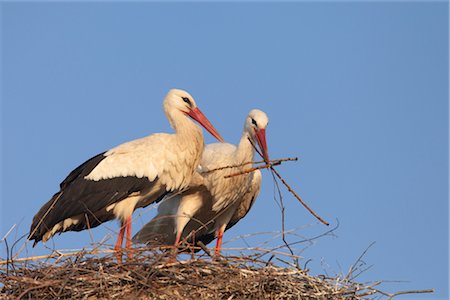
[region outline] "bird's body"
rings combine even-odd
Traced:
[[[193,181],[187,190],[178,195],[171,195],[161,203],[158,209],[158,215],[138,232],[134,238],[136,242],[146,243],[177,244],[184,239],[192,240],[213,239],[217,236],[219,240],[215,250],[220,250],[222,234],[230,223],[234,224],[248,212],[259,191],[261,180],[261,173],[257,171],[227,178],[223,177],[247,169],[248,165],[243,164],[253,161],[254,153],[252,141],[256,140],[268,159],[265,141],[265,127],[267,123],[267,116],[259,110],[253,110],[247,119],[243,134],[237,146],[225,143],[219,144],[211,144],[206,146],[198,169],[199,179]],[[258,135],[254,124],[257,115],[264,131]],[[212,171],[225,166],[239,166],[232,168],[228,168]]]
[[[262,176],[261,171],[257,170],[253,172],[253,176],[248,190],[244,194],[239,202],[239,204],[234,211],[227,224],[224,231],[228,230],[238,223],[242,219],[245,217],[250,210],[259,194],[262,180]],[[202,230],[188,241],[192,243],[201,242],[206,245],[213,241],[216,237],[216,233],[210,225],[208,229]],[[192,224],[187,223],[185,231],[189,232],[193,232],[195,228],[197,222],[191,220]]]
[[[122,144],[87,161],[71,172],[68,176],[60,185],[60,191],[53,196],[39,211],[34,218],[29,237],[35,244],[41,240],[46,241],[56,233],[70,230],[77,231],[95,227],[108,220],[119,219],[122,224],[116,249],[121,247],[124,231],[128,231],[127,248],[131,247],[131,215],[136,208],[143,207],[160,200],[167,193],[187,187],[190,182],[203,151],[203,140],[202,129],[187,116],[194,118],[216,137],[222,139],[209,122],[198,109],[189,93],[179,90],[170,90],[164,101],[164,109],[171,125],[175,130],[174,134],[157,133],[143,138]]]

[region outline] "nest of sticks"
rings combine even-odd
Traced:
[[[205,254],[197,254],[193,252],[176,257],[172,251],[143,248],[133,250],[134,257],[119,265],[112,250],[69,253],[55,252],[50,256],[4,261],[0,266],[0,298],[11,299],[174,299],[366,299],[375,296],[393,296],[375,289],[379,282],[368,285],[355,282],[347,277],[330,278],[326,276],[312,276],[296,265],[277,258],[276,254],[253,251],[251,255],[231,256],[213,258]],[[281,267],[276,261],[286,263]],[[267,253],[271,257],[263,260]]]
[[[260,248],[231,248],[222,250],[237,250],[241,253],[236,256],[227,256],[213,257],[203,244],[201,249],[184,244],[185,248],[176,250],[172,247],[134,248],[132,258],[119,263],[114,250],[101,250],[102,244],[89,251],[66,252],[54,250],[51,255],[0,260],[0,299],[161,299],[337,299],[354,299],[391,298],[404,294],[430,293],[434,290],[422,290],[406,291],[390,294],[377,289],[382,282],[359,283],[354,279],[367,269],[361,271],[363,253],[351,268],[348,274],[331,277],[324,275],[312,276],[306,268],[299,265],[299,258],[290,246],[333,233],[336,227],[311,239],[288,243],[285,238],[284,217],[284,206],[277,178],[303,206],[323,224],[329,225],[304,202],[273,167],[285,161],[296,161],[297,157],[271,161],[267,163],[263,161],[255,162],[264,164],[230,176],[236,176],[259,169],[269,168],[276,184],[282,215],[282,238],[284,245],[269,250]],[[6,238],[14,226],[1,241],[6,243]],[[6,252],[12,257],[12,253],[7,246]],[[237,167],[229,166],[218,169]],[[251,162],[242,165],[255,163]]]

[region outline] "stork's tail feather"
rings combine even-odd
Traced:
[[[158,216],[153,219],[143,227],[140,231],[136,233],[132,240],[134,243],[138,243],[156,246],[163,246],[165,245],[170,246],[174,245],[176,237],[175,228],[175,216],[165,215],[161,215],[163,216]]]

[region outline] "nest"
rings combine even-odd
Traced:
[[[68,254],[55,253],[51,257],[11,262],[0,266],[0,282],[4,285],[0,290],[0,298],[33,299],[194,299],[364,299],[379,292],[371,286],[367,286],[341,278],[329,278],[325,276],[310,276],[307,271],[287,262],[288,268],[274,264],[274,254],[267,260],[258,259],[260,252],[247,255],[222,257],[217,259],[201,254],[184,254],[177,257],[170,251],[135,249],[133,258],[119,264],[114,254],[95,254],[82,252]]]

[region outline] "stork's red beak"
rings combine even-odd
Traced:
[[[256,130],[256,139],[260,149],[261,149],[264,161],[266,161],[266,163],[269,163],[268,149],[267,148],[266,139],[265,128],[261,129]]]
[[[198,107],[195,108],[190,110],[187,114],[192,118],[198,122],[200,124],[212,135],[218,140],[221,142],[225,142],[221,136],[218,132],[209,121],[204,114],[200,111]]]

